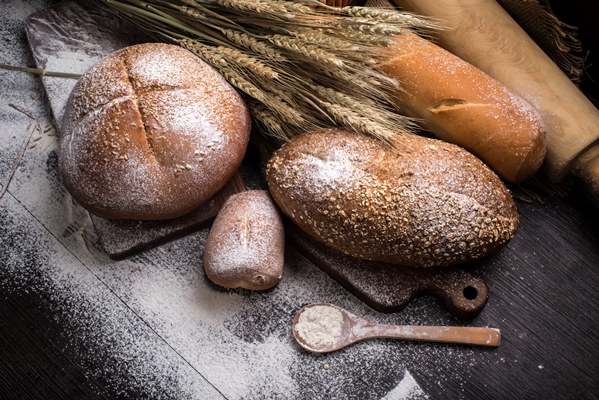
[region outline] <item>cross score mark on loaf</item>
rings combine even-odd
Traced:
[[[79,80],[67,104],[63,120],[59,166],[66,187],[76,200],[96,214],[113,218],[152,219],[176,218],[200,206],[219,190],[231,177],[240,165],[248,143],[250,123],[248,110],[240,96],[217,72],[190,52],[177,46],[155,43],[128,47],[112,54],[95,65]]]

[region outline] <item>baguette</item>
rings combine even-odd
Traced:
[[[599,160],[593,156],[599,149],[599,109],[576,86],[495,0],[394,0],[395,4],[406,10],[436,19],[449,28],[433,33],[441,46],[484,71],[508,87],[531,104],[540,114],[547,129],[547,153],[541,170],[554,182],[560,182],[571,173],[582,177],[599,200]]]
[[[546,153],[545,130],[540,116],[534,108],[499,82],[477,68],[429,41],[414,34],[405,33],[396,40],[396,56],[380,65],[383,72],[399,81],[401,88],[395,96],[399,105],[408,115],[421,119],[425,128],[429,130],[438,138],[461,146],[481,159],[506,181],[515,183],[524,181],[534,175],[542,164]]]
[[[268,187],[273,198],[284,213],[300,228],[312,237],[339,251],[357,258],[413,267],[444,266],[481,258],[499,250],[513,238],[518,225],[518,213],[514,202],[505,186],[498,176],[476,157],[458,146],[438,140],[409,134],[399,135],[394,148],[375,139],[341,130],[308,132],[293,139],[275,152],[268,162],[266,174]]]

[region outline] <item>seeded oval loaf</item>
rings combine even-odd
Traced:
[[[243,288],[251,290],[263,290],[271,288],[279,282],[283,275],[285,238],[283,224],[279,210],[266,190],[251,190],[233,195],[225,203],[214,222],[205,245],[204,258],[204,269],[208,278],[217,285],[229,288]]]
[[[267,182],[272,197],[286,215],[305,232],[335,249],[357,258],[415,267],[445,266],[484,257],[503,247],[514,237],[518,224],[518,213],[512,197],[498,176],[478,159],[460,147],[438,140],[412,135],[401,135],[395,149],[376,140],[342,130],[332,130],[306,133],[291,140],[274,153],[267,166]]]
[[[78,81],[67,102],[61,128],[59,167],[62,181],[75,200],[91,212],[106,218],[157,220],[179,217],[199,207],[223,187],[241,164],[249,140],[250,120],[247,108],[239,94],[212,68],[190,52],[178,46],[158,43],[150,43],[128,47],[113,53],[90,68]]]

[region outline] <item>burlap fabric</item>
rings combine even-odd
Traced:
[[[584,60],[582,56],[581,44],[576,35],[576,28],[561,22],[552,12],[548,1],[538,0],[497,0],[512,17],[544,51],[573,81],[578,82],[583,72]]]

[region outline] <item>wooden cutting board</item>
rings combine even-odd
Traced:
[[[453,315],[460,318],[473,318],[482,311],[488,301],[489,289],[484,280],[471,274],[460,267],[414,268],[356,259],[326,246],[312,238],[290,222],[287,222],[286,229],[287,240],[316,265],[347,289],[375,310],[383,312],[397,312],[407,306],[412,299],[420,296],[429,295],[440,299]]]
[[[459,267],[418,269],[358,260],[335,251],[314,240],[288,221],[286,231],[288,241],[298,249],[302,254],[352,293],[374,309],[383,312],[393,312],[401,310],[415,297],[426,295],[434,296],[442,300],[449,312],[460,318],[471,318],[479,314],[486,304],[489,292],[486,282]],[[25,22],[26,34],[37,67],[46,70],[81,74],[101,58],[123,47],[152,40],[140,31],[117,18],[102,6],[79,0],[66,0],[56,5],[30,15]],[[209,226],[224,202],[232,194],[246,190],[244,178],[239,172],[218,194],[197,210],[183,217],[166,221],[146,221],[112,220],[90,215],[96,231],[106,253],[114,260],[125,258],[179,237]],[[41,77],[57,127],[59,127],[66,102],[76,80],[46,76]],[[253,165],[248,169],[252,175],[262,175],[259,166]],[[252,176],[252,181],[263,182],[263,177]]]

